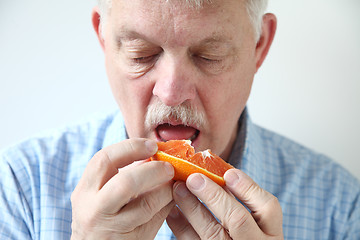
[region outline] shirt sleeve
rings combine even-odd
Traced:
[[[0,228],[0,239],[34,239],[33,226],[33,216],[29,201],[26,197],[26,184],[22,184],[27,181],[28,174],[22,173],[23,178],[20,182],[14,174],[16,170],[12,168],[5,158],[4,154],[0,154]]]

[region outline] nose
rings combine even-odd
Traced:
[[[153,90],[153,95],[157,96],[165,105],[170,106],[175,106],[179,105],[185,101],[194,99],[196,94],[195,83],[195,77],[192,73],[192,67],[190,63],[185,60],[176,59],[176,57],[167,57],[162,60],[157,70],[156,78],[155,83]]]

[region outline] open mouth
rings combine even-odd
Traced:
[[[167,123],[163,123],[156,127],[156,133],[158,140],[162,141],[175,140],[189,140],[194,141],[198,138],[200,131],[197,129],[193,127],[179,124],[180,125],[174,125]]]

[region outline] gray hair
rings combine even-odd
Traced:
[[[262,25],[262,17],[266,10],[268,2],[268,0],[245,0],[246,5],[249,18],[253,26],[255,34],[255,39],[259,39],[262,29],[261,31]],[[109,10],[111,9],[112,4],[112,0],[97,0],[100,12],[101,20],[103,26],[103,22],[104,23]],[[205,3],[210,3],[213,1],[211,0],[184,0],[189,6],[200,7]],[[167,0],[165,1],[169,1],[171,0]]]

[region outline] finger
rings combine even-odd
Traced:
[[[171,210],[175,205],[174,201],[171,201],[170,203],[163,208],[156,214],[153,217],[150,221],[143,225],[139,227],[139,232],[140,232],[139,236],[144,236],[148,237],[145,239],[155,239],[155,237],[166,218]]]
[[[200,239],[199,235],[196,232],[178,208],[178,207],[174,206],[166,219],[168,225],[177,239],[179,240],[186,239],[194,239],[192,240]]]
[[[253,216],[257,223],[264,233],[274,236],[282,234],[282,214],[281,207],[278,200],[275,196],[268,192],[263,189],[257,184],[248,176],[240,170],[236,169],[231,169],[225,173],[224,178],[226,182],[226,185],[231,192],[251,210]]]
[[[98,201],[99,209],[104,212],[109,214],[118,212],[121,208],[131,200],[136,198],[140,195],[151,190],[152,189],[171,180],[174,175],[174,169],[170,163],[157,161],[150,161],[130,169],[119,169],[118,173],[106,183],[98,193]]]
[[[246,208],[230,195],[221,187],[205,176],[197,173],[189,176],[186,182],[188,189],[201,200],[220,221],[224,228],[228,230],[230,236],[234,239],[259,239],[263,235],[256,223],[254,219]]]
[[[186,186],[184,182],[177,182],[174,186],[174,199],[177,204],[188,221],[199,236],[203,239],[228,239],[229,237],[224,228],[218,222],[209,211],[194,195],[190,193]]]
[[[121,169],[125,170],[129,169],[129,170],[144,163],[151,161],[149,157],[148,159],[135,161],[132,163],[130,163],[130,164],[123,167]],[[118,170],[119,172],[119,169]]]
[[[131,201],[120,210],[118,217],[119,221],[124,222],[121,226],[123,227],[122,231],[131,231],[137,226],[142,225],[146,223],[152,219],[160,210],[173,201],[172,192],[172,182],[168,182],[163,184]]]
[[[82,179],[86,187],[90,189],[98,190],[112,177],[117,174],[119,168],[121,168],[137,160],[140,160],[148,158],[154,154],[157,150],[157,146],[155,141],[147,139],[128,139],[118,143],[108,146],[96,153],[87,166],[84,172]]]

